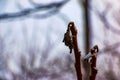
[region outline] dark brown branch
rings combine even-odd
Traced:
[[[77,30],[74,24],[74,22],[70,22],[68,25],[68,28],[64,36],[63,43],[64,41],[65,45],[69,47],[70,51],[71,54],[72,49],[74,49],[75,61],[75,67],[77,76],[77,80],[82,80],[82,76],[81,67],[81,52],[79,50],[77,40]],[[70,33],[71,33],[71,34],[70,35]],[[72,40],[72,41],[71,42],[71,40]]]
[[[81,52],[79,50],[77,40],[77,30],[73,22],[70,22],[68,26],[72,27],[70,28],[72,35],[73,44],[74,48],[75,62],[75,70],[76,68],[77,78],[78,80],[82,80],[82,76],[81,67]],[[70,26],[71,25],[73,26]]]
[[[96,63],[97,59],[97,54],[99,50],[98,51],[98,46],[96,44],[93,48],[92,50],[91,48],[91,54],[93,55],[91,61],[91,65],[90,70],[91,68],[90,72],[91,70],[90,76],[90,78],[89,76],[90,80],[95,80],[97,73]]]

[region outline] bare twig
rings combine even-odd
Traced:
[[[96,44],[93,48],[92,50],[91,48],[91,54],[93,55],[91,61],[91,71],[89,79],[90,77],[90,80],[95,80],[97,72],[96,64],[97,58],[97,54],[99,50],[98,51],[98,46]]]
[[[92,48],[94,49],[91,49],[90,53],[86,55],[83,59],[85,61],[87,61],[87,63],[90,63],[90,73],[89,80],[95,80],[97,72],[96,64],[97,58],[97,54],[99,50],[97,45],[96,45]]]
[[[72,51],[72,49],[74,49],[74,55],[75,55],[75,69],[76,69],[76,74],[77,74],[77,80],[82,80],[82,72],[81,72],[81,52],[79,51],[79,48],[78,48],[78,43],[77,43],[77,30],[74,24],[74,22],[71,22],[68,24],[68,29],[67,31],[65,34],[68,32],[69,28],[71,32],[71,35],[72,35],[72,39],[70,38],[71,37],[70,34],[68,36],[67,38],[65,38],[66,36],[64,38],[65,39],[65,44],[67,44],[67,46],[70,48],[70,53]],[[73,47],[71,47],[71,42],[73,44]],[[67,43],[66,43],[66,40],[67,40]],[[71,40],[72,40],[72,41]]]

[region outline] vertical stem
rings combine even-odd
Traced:
[[[90,31],[90,13],[88,9],[89,9],[89,0],[85,0],[84,5],[84,11],[85,19],[84,26],[85,24],[84,28],[85,27],[84,33],[85,31],[85,50],[87,54],[88,49],[89,51],[90,45],[90,34],[91,36]]]
[[[95,80],[97,72],[96,65],[96,58],[97,60],[96,56],[93,56],[92,59],[93,63],[92,61],[91,67],[91,71],[90,80]]]
[[[91,66],[90,70],[91,68],[91,74],[89,78],[91,79],[89,80],[95,80],[97,74],[97,70],[96,65],[97,58],[98,46],[94,46],[94,48],[95,49],[91,50],[91,54],[95,55],[93,56],[92,57],[92,61]],[[97,51],[95,51],[96,49]]]
[[[90,0],[84,0],[83,3],[83,10],[84,14],[83,12],[84,16],[84,34],[85,34],[84,38],[85,42],[84,43],[85,50],[86,56],[88,52],[90,47],[90,40],[91,42],[90,37],[91,34],[90,31],[91,33],[90,28],[90,15],[89,8]],[[88,73],[90,69],[90,65],[86,62],[83,62],[83,65],[85,72],[84,80],[88,80],[89,79],[88,75],[89,77],[89,73]]]
[[[74,24],[74,22],[70,22],[68,26],[68,28],[69,26],[72,34],[73,45],[74,47],[73,46],[75,58],[75,67],[77,76],[77,80],[82,80],[82,76],[81,67],[81,52],[79,51],[77,39],[77,30]]]

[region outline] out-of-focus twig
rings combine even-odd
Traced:
[[[25,9],[21,11],[12,13],[8,13],[0,14],[0,21],[9,19],[13,19],[11,20],[18,18],[25,17],[29,17],[27,16],[31,17],[35,18],[33,17],[38,18],[44,18],[52,15],[58,12],[59,12],[59,10],[63,5],[69,1],[70,0],[64,0],[64,1],[52,3],[46,4],[42,4],[34,6],[34,8],[31,8]],[[48,11],[44,14],[40,14],[36,12],[42,11],[45,11],[46,10]]]
[[[111,45],[109,45],[99,51],[100,55],[102,53],[111,52],[111,51],[116,49],[120,47],[120,42],[117,42]]]
[[[84,21],[84,37],[85,35],[84,40],[84,45],[86,55],[88,52],[86,51],[89,51],[90,45],[93,43],[91,42],[92,36],[91,37],[92,34],[90,26],[91,28],[91,14],[89,9],[91,2],[91,0],[81,0],[83,7],[82,5],[83,9]],[[84,79],[84,80],[88,80],[89,78],[89,74],[88,74],[90,66],[89,65],[87,62],[83,62],[83,67],[85,72]]]
[[[96,12],[96,14],[103,23],[105,27],[106,28],[112,32],[118,35],[120,35],[120,30],[116,29],[113,25],[111,25],[107,18],[107,15],[111,7],[112,6],[108,7],[102,12],[98,11],[100,10],[94,9],[91,7],[90,8],[95,14]]]

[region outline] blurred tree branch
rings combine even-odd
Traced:
[[[91,7],[89,7],[99,18],[103,23],[105,27],[105,28],[118,35],[120,35],[120,30],[117,29],[113,26],[111,24],[108,20],[107,17],[107,15],[111,7],[112,6],[110,6],[106,7],[106,9],[102,12],[101,13],[98,9],[94,9]]]
[[[120,42],[116,42],[116,43],[109,45],[102,49],[101,49],[99,53],[101,54],[102,53],[110,52],[120,47]]]
[[[29,15],[29,17],[38,18],[45,18],[49,16],[53,15],[59,12],[59,10],[63,5],[69,1],[70,0],[63,0],[65,1],[51,3],[47,4],[34,5],[34,8],[30,8],[22,10],[18,12],[12,13],[8,13],[0,14],[0,21],[5,20],[11,19],[12,20],[18,18],[24,17],[28,17]],[[43,14],[41,14],[35,12],[43,11],[44,11],[47,10],[47,12]],[[37,14],[33,14],[35,13],[36,13]]]
[[[91,27],[90,29],[91,25],[90,22],[91,24],[91,19],[90,18],[91,16],[89,8],[90,6],[90,0],[78,0],[81,1],[83,9],[84,23],[84,39],[85,41],[84,42],[85,54],[89,54],[88,53],[90,46],[92,37],[91,34]],[[88,73],[90,69],[89,70],[90,66],[87,62],[83,62],[83,67],[85,71],[84,80],[88,80],[89,78],[89,73]]]

